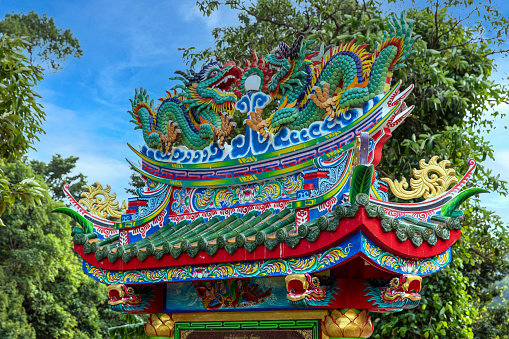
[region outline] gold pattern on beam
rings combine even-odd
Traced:
[[[410,184],[411,190],[407,191],[409,185],[404,177],[399,183],[396,179],[393,183],[392,179],[385,178],[380,179],[389,185],[392,192],[396,197],[407,200],[422,197],[429,199],[437,196],[445,192],[450,186],[452,184],[458,183],[458,179],[454,176],[456,170],[445,168],[450,165],[450,161],[444,160],[439,163],[437,161],[439,156],[433,156],[427,165],[424,159],[419,161],[420,170],[413,169],[414,178],[410,179]]]
[[[116,197],[116,193],[110,194],[111,189],[110,185],[107,185],[105,190],[99,182],[95,182],[95,186],[86,186],[85,189],[89,191],[81,193],[81,198],[78,202],[86,206],[90,213],[105,218],[111,217],[116,218],[120,218],[123,213],[127,210],[127,205],[125,201],[123,201],[122,205],[119,209],[119,202],[115,201]]]

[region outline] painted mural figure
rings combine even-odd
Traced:
[[[237,308],[255,305],[264,302],[264,298],[271,296],[271,288],[264,292],[262,290],[257,284],[250,284],[249,280],[235,279],[237,280],[228,280],[215,282],[213,281],[198,282],[194,285],[198,296],[206,309]]]

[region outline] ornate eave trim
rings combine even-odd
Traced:
[[[101,283],[108,284],[133,284],[156,283],[242,278],[281,276],[297,273],[312,273],[332,269],[351,260],[359,255],[373,265],[385,271],[403,274],[408,273],[423,276],[437,272],[447,266],[451,260],[451,248],[435,256],[423,259],[414,259],[401,257],[384,251],[362,233],[358,232],[350,238],[331,248],[318,254],[295,258],[229,263],[224,263],[209,265],[184,266],[156,269],[130,270],[126,271],[101,269],[83,261],[83,269],[85,273]]]

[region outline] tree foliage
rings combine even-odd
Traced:
[[[78,41],[69,30],[62,30],[57,28],[52,18],[41,16],[34,12],[26,14],[7,14],[4,20],[0,21],[0,30],[3,34],[0,38],[0,61],[1,65],[0,80],[0,159],[19,159],[33,148],[34,141],[39,141],[38,135],[44,132],[42,125],[45,119],[43,108],[37,101],[40,97],[34,90],[35,85],[43,79],[42,67],[45,62],[55,71],[62,69],[62,63],[68,56],[81,57],[83,53]],[[27,178],[15,184],[11,183],[0,169],[0,215],[18,199],[29,204],[40,203],[44,192],[37,181],[32,178]],[[0,227],[4,224],[0,219]]]
[[[56,154],[48,164],[47,163],[35,160],[31,160],[29,164],[30,166],[36,174],[41,176],[49,187],[54,200],[62,201],[65,197],[62,187],[65,183],[69,184],[69,192],[75,197],[79,197],[82,192],[83,192],[86,185],[86,176],[81,173],[74,175],[70,174],[76,166],[76,162],[80,159],[77,157],[71,156],[67,158],[63,158],[60,154]]]
[[[415,21],[414,32],[422,37],[414,46],[416,52],[406,63],[407,67],[393,73],[393,81],[402,80],[405,85],[415,84],[415,88],[405,103],[416,106],[411,117],[407,118],[404,124],[394,131],[393,136],[384,147],[382,161],[377,170],[381,176],[393,179],[410,178],[420,159],[438,155],[440,159],[448,159],[458,174],[467,172],[469,158],[477,159],[478,167],[469,185],[484,188],[504,195],[508,193],[506,183],[481,164],[487,158],[493,159],[493,148],[481,135],[495,127],[495,119],[501,115],[492,109],[509,98],[507,89],[489,78],[496,67],[492,56],[508,52],[500,49],[507,41],[508,21],[491,2],[458,1],[430,2],[427,8],[408,10],[406,17]],[[461,206],[465,216],[461,240],[453,246],[453,261],[448,268],[425,279],[421,305],[416,309],[385,315],[375,316],[375,338],[491,338],[508,336],[508,311],[490,306],[492,299],[502,291],[494,284],[508,274],[509,239],[506,225],[493,213],[481,207],[477,199],[472,199]],[[251,3],[240,1],[219,1],[208,0],[198,2],[198,7],[204,15],[209,15],[224,4],[238,11],[239,25],[213,29],[214,47],[203,51],[197,51],[192,47],[182,48],[184,57],[190,65],[216,57],[221,61],[234,60],[238,65],[250,59],[251,50],[256,50],[259,55],[265,55],[282,40],[290,44],[299,35],[328,45],[355,38],[357,44],[369,44],[371,49],[383,36],[383,30],[387,30],[387,14],[380,9],[382,4],[373,1],[261,0]]]
[[[8,227],[0,228],[0,284],[2,291],[0,298],[0,338],[107,338],[107,329],[118,322],[118,316],[107,309],[106,300],[107,294],[106,287],[83,274],[81,267],[81,259],[74,254],[70,233],[70,218],[50,211],[63,204],[53,200],[45,190],[41,199],[42,206],[26,206],[18,201],[12,210],[4,214],[4,220]],[[19,161],[14,161],[7,163],[1,162],[0,166],[8,176],[11,182],[16,183],[27,177],[32,177],[46,190],[48,189],[41,177],[35,174],[31,168]]]
[[[49,164],[36,161],[31,162],[38,174],[20,160],[33,146],[40,133],[44,133],[42,126],[45,115],[42,107],[36,100],[41,97],[34,91],[35,85],[43,79],[41,68],[32,64],[47,62],[53,70],[61,69],[63,60],[69,55],[80,57],[82,52],[77,41],[69,31],[58,30],[52,19],[31,12],[27,15],[6,15],[6,19],[0,22],[0,62],[2,66],[0,74],[0,214],[4,219],[7,226],[0,229],[0,338],[107,338],[108,328],[118,323],[119,316],[106,307],[106,288],[82,274],[81,259],[75,255],[70,238],[70,218],[50,212],[62,204],[51,199],[43,179],[47,180],[56,198],[62,198],[61,184],[65,181],[74,181],[71,190],[81,190],[85,177],[81,174],[74,176],[70,175],[78,158],[55,156]]]
[[[36,99],[41,97],[34,91],[34,86],[43,79],[41,71],[38,67],[32,66],[22,52],[30,44],[20,38],[11,38],[4,35],[0,40],[0,59],[2,72],[0,72],[0,116],[1,122],[0,157],[4,158],[19,157],[28,151],[32,146],[34,139],[38,140],[37,135],[43,133],[42,126],[45,116],[41,106]]]
[[[136,195],[136,191],[138,188],[142,188],[145,186],[145,182],[142,178],[140,174],[133,169],[130,178],[130,182],[128,183],[129,187],[125,189],[126,193],[132,194],[134,196]]]
[[[33,147],[34,140],[38,140],[38,134],[43,133],[42,126],[45,116],[41,105],[36,101],[39,96],[33,88],[43,77],[40,69],[30,64],[23,51],[29,44],[20,38],[11,38],[5,35],[0,38],[0,61],[2,69],[0,73],[0,158],[5,159],[19,158]],[[27,178],[14,184],[9,181],[4,172],[0,170],[0,215],[13,204],[17,197],[27,203],[40,203],[42,196],[42,190],[37,181]],[[2,225],[2,219],[0,219],[0,225]]]
[[[30,44],[26,48],[29,58],[30,63],[56,72],[64,68],[64,63],[69,56],[80,59],[83,55],[83,51],[79,43],[78,39],[74,37],[70,29],[65,30],[57,28],[54,22],[53,18],[48,18],[45,13],[41,16],[37,13],[32,11],[27,14],[21,13],[6,13],[4,20],[0,21],[0,32],[10,36],[19,37],[25,37]]]

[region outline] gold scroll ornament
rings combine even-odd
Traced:
[[[89,191],[81,193],[81,198],[78,202],[86,206],[90,213],[105,218],[111,217],[116,218],[120,218],[123,213],[127,210],[127,205],[124,200],[120,209],[119,206],[119,202],[115,201],[116,197],[116,193],[110,194],[111,188],[108,184],[105,189],[104,189],[100,183],[95,182],[95,186],[86,186],[85,189]]]
[[[414,178],[410,179],[411,190],[407,191],[409,185],[404,177],[399,183],[396,179],[394,182],[388,178],[382,178],[381,180],[389,185],[392,192],[396,197],[407,200],[422,197],[429,199],[437,196],[443,193],[448,189],[450,185],[458,183],[458,179],[454,176],[456,170],[445,168],[450,165],[450,161],[444,160],[437,164],[438,156],[433,156],[427,165],[424,159],[419,161],[420,170],[413,169]]]

